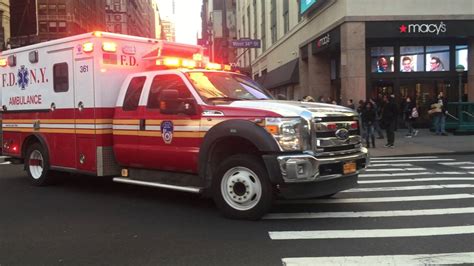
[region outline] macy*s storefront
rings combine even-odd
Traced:
[[[474,82],[474,80],[468,80],[468,72],[470,68],[468,54],[473,53],[472,48],[469,44],[474,36],[474,21],[385,21],[383,22],[366,22],[366,49],[367,97],[380,97],[387,94],[394,94],[398,103],[401,104],[404,98],[408,96],[415,100],[420,109],[421,116],[419,122],[424,125],[428,125],[430,120],[427,111],[436,96],[440,91],[444,92],[450,102],[457,102],[459,98],[466,102],[468,97],[468,82]],[[464,67],[464,71],[459,71],[460,64]]]

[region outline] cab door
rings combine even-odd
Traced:
[[[143,75],[136,75],[138,76],[133,76],[125,81],[127,89],[123,98],[118,100],[121,101],[115,110],[113,125],[114,153],[116,158],[120,165],[132,167],[142,167],[141,162],[138,157],[139,143],[139,137],[140,129],[145,127],[140,122],[140,120],[143,116],[143,107],[139,106],[140,104],[143,89],[146,83],[147,77]]]
[[[96,165],[96,141],[95,108],[96,108],[94,100],[94,65],[92,57],[76,59],[74,67],[75,71],[74,88],[74,95],[75,103],[74,112],[75,116],[76,148],[76,169],[95,173],[97,169]]]
[[[160,94],[163,90],[170,89],[178,90],[179,99],[192,99],[192,94],[181,76],[174,74],[160,74],[153,77],[146,100],[146,106],[141,121],[142,127],[139,136],[139,148],[138,157],[144,168],[182,172],[188,172],[193,173],[197,172],[198,154],[200,142],[202,135],[200,131],[200,113],[198,110],[194,115],[180,114],[164,114],[160,112],[160,104],[159,100]]]

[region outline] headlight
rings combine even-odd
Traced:
[[[309,145],[309,129],[308,122],[302,118],[298,117],[299,118],[265,118],[265,127],[268,132],[273,135],[273,136],[280,146],[283,151],[291,151],[304,150],[308,149]]]

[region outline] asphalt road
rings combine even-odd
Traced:
[[[373,159],[371,168],[361,176],[359,188],[339,194],[329,200],[278,201],[268,216],[257,222],[229,220],[221,217],[212,201],[192,194],[114,183],[110,179],[79,176],[64,175],[58,185],[47,187],[34,187],[30,185],[21,166],[0,165],[0,266],[17,265],[280,265],[284,262],[290,265],[329,264],[335,263],[376,264],[378,259],[399,264],[405,259],[418,262],[438,263],[455,262],[474,263],[474,157],[470,155],[389,159]]]

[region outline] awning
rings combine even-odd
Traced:
[[[267,89],[271,89],[283,86],[292,84],[299,83],[299,59],[297,58],[277,68],[258,78],[257,82]]]

